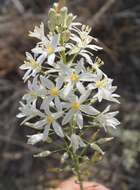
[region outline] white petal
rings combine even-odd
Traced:
[[[77,150],[78,149],[81,147],[85,147],[85,143],[82,141],[81,137],[75,134],[72,134],[71,137],[71,145],[75,153]]]
[[[62,77],[58,77],[60,78],[57,78],[56,82],[56,86],[58,89],[62,89],[61,88],[63,84],[63,80]]]
[[[62,111],[62,105],[60,99],[58,97],[54,97],[56,98],[53,100],[55,100],[55,104],[58,111]]]
[[[48,63],[49,65],[53,65],[54,63],[55,58],[55,54],[54,53],[48,56]]]
[[[100,113],[100,112],[91,106],[89,105],[81,105],[81,111],[82,111],[87,114],[92,115],[96,115]]]
[[[53,124],[53,128],[56,134],[61,137],[64,137],[64,134],[61,127],[57,122],[53,122],[52,126]]]
[[[27,137],[29,138],[27,142],[28,144],[32,144],[33,145],[41,141],[42,141],[43,137],[43,133],[38,133],[40,134],[37,134],[29,136]]]
[[[91,94],[91,90],[87,90],[84,94],[80,96],[79,101],[81,103],[82,103],[87,100],[87,99],[90,95]]]
[[[96,51],[104,49],[102,47],[95,45],[89,45],[86,47]]]
[[[54,86],[53,82],[49,80],[49,79],[42,76],[40,78],[42,85],[48,88],[49,89],[50,89],[54,88]]]
[[[85,88],[81,82],[77,82],[76,85],[77,88],[81,94],[85,93]]]
[[[80,111],[76,113],[76,120],[77,124],[81,130],[83,127],[83,117]]]
[[[47,56],[44,52],[43,54],[38,57],[37,60],[38,63],[42,64],[45,60]]]
[[[88,54],[84,53],[80,53],[87,61],[90,65],[94,65],[93,64],[92,60]]]
[[[50,128],[50,127],[51,126],[47,125],[46,124],[45,129],[43,133],[43,141],[46,141],[47,140]]]
[[[62,117],[63,113],[62,110],[61,112],[57,112],[53,114],[53,116],[55,119],[56,120],[61,117]]]
[[[49,111],[49,108],[50,104],[53,99],[53,97],[49,96],[47,98],[43,99],[43,101],[40,107],[41,110],[42,108],[45,112],[46,113],[50,112]]]
[[[73,84],[72,83],[68,83],[64,89],[63,93],[65,98],[66,97],[67,97],[71,91],[73,87]]]
[[[37,121],[33,126],[33,128],[41,130],[39,129],[43,129],[43,127],[46,123],[46,121],[44,120],[39,120],[41,121]]]
[[[84,81],[87,82],[85,81],[89,82],[93,82],[94,80],[94,75],[90,73],[82,73],[80,76],[80,80],[83,81]]]
[[[68,123],[72,118],[74,114],[75,113],[71,110],[69,110],[64,117],[62,121],[62,125],[64,125]]]

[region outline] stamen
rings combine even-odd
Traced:
[[[76,82],[77,80],[78,82],[79,77],[76,73],[72,73],[71,78],[71,80]]]
[[[47,119],[48,124],[52,124],[54,121],[55,120],[53,116],[49,115],[48,114]]]
[[[80,103],[78,102],[74,102],[74,104],[73,102],[71,106],[74,111],[76,111],[80,110]]]
[[[53,96],[58,96],[59,94],[59,90],[55,87],[50,90],[50,95]]]

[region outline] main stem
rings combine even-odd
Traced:
[[[80,166],[79,161],[79,157],[74,150],[72,150],[71,155],[71,156],[73,163],[76,176],[78,180],[78,182],[80,186],[80,190],[84,190],[82,177],[81,176]],[[70,129],[72,130],[70,131],[71,135],[75,133],[76,131],[76,123],[74,119],[73,120],[71,123],[71,128]]]
[[[79,159],[76,154],[76,153],[73,152],[73,160],[75,169],[76,177],[77,175],[78,182],[80,186],[80,190],[84,190],[83,185],[83,181],[81,176],[79,163]]]

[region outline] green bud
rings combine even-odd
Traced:
[[[68,10],[66,7],[63,7],[60,12],[61,18],[61,23],[63,27],[66,27],[66,22]]]
[[[51,32],[54,32],[55,30],[55,26],[52,22],[48,21],[48,27]]]
[[[94,164],[95,163],[101,160],[102,160],[103,156],[99,153],[97,152],[95,152],[92,157],[91,160]]]
[[[58,3],[54,3],[53,6],[53,7],[57,12],[58,7]]]
[[[51,21],[55,19],[56,19],[57,14],[56,14],[55,10],[51,8],[48,14],[49,18]]]
[[[63,7],[64,8],[61,8],[60,13],[65,19],[68,13],[68,11],[67,7]]]
[[[67,27],[69,27],[73,20],[73,14],[69,14],[67,18],[66,23]]]
[[[67,42],[70,38],[70,32],[67,30],[62,33],[62,38],[64,42]]]
[[[60,14],[57,14],[57,26],[62,24],[60,23],[62,22]]]
[[[105,154],[101,148],[96,144],[95,143],[91,143],[90,145],[92,149],[93,149],[98,152],[102,155],[104,155]]]
[[[91,137],[91,141],[95,141],[97,138],[99,134],[100,130],[99,128],[97,131],[95,131]]]

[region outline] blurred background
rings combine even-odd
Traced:
[[[140,56],[140,0],[67,0],[67,4],[71,12],[79,16],[78,18],[82,23],[89,24],[93,29],[91,33],[101,41],[99,42],[104,49],[99,55],[105,62],[104,71],[111,77],[115,79],[114,84],[118,86],[118,92],[121,96],[121,103],[114,108],[120,110],[119,118],[121,122],[121,126],[114,132],[115,140],[104,148],[106,155],[102,161],[93,167],[92,172],[92,179],[109,187],[113,190],[140,190]],[[42,21],[47,25],[47,16],[48,10],[54,1],[50,0],[0,0],[0,190],[46,190],[68,176],[63,172],[58,174],[53,168],[59,163],[55,159],[36,159],[31,156],[36,152],[39,152],[40,148],[30,146],[26,144],[26,135],[32,131],[24,127],[19,127],[19,121],[15,118],[18,111],[19,101],[24,93],[26,88],[22,80],[22,74],[19,68],[24,59],[25,51],[29,51],[35,45],[33,40],[29,39],[27,31],[31,30]]]

